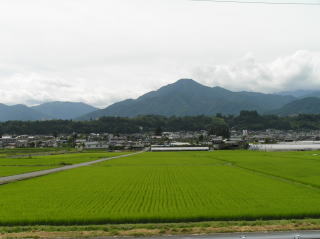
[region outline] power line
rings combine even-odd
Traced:
[[[258,4],[275,5],[311,5],[315,6],[316,5],[320,6],[320,2],[276,2],[258,1],[246,1],[228,0],[191,0],[194,1],[208,1],[218,3],[226,3],[243,4]]]

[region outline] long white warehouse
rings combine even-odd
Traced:
[[[209,149],[209,147],[163,147],[155,146],[151,146],[151,151],[208,151]]]
[[[250,144],[249,150],[267,151],[305,151],[316,150],[320,150],[320,144],[316,142],[318,141],[310,142],[305,142],[301,141],[303,142],[284,143],[274,144]]]

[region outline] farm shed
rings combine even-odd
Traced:
[[[151,151],[163,152],[168,151],[208,151],[209,149],[209,147],[163,147],[155,146],[151,146]]]

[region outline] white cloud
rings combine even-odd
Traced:
[[[134,98],[149,91],[156,89],[177,79],[182,78],[185,74],[178,70],[179,73],[175,72],[176,68],[169,65],[163,64],[166,66],[148,66],[147,68],[142,65],[126,66],[120,66],[100,65],[88,67],[81,67],[73,69],[57,71],[52,71],[28,69],[19,68],[18,66],[0,66],[0,95],[1,103],[11,104],[9,105],[20,103],[31,105],[37,104],[43,102],[59,100],[60,101],[78,101],[85,102],[100,107],[104,107],[112,103],[128,98]]]
[[[248,54],[238,61],[228,65],[220,65],[201,67],[196,68],[193,73],[194,78],[207,85],[224,87],[235,91],[244,90],[264,92],[270,93],[282,91],[301,90],[320,90],[320,52],[313,52],[300,50],[291,55],[278,58],[270,62],[262,63],[257,61],[252,54]]]
[[[270,93],[274,92],[305,89],[313,90],[320,89],[320,52],[298,51],[292,55],[281,57],[266,63],[258,62],[252,54],[247,54],[239,60],[230,64],[209,66],[203,67],[179,66],[171,62],[159,62],[159,64],[145,66],[140,64],[131,66],[118,66],[100,65],[93,67],[83,67],[61,72],[42,70],[35,72],[15,66],[0,66],[0,98],[2,102],[10,104],[23,103],[31,105],[43,102],[56,100],[67,101],[80,101],[102,107],[126,98],[134,98],[184,77],[191,77],[207,86],[219,86],[236,91],[244,90]]]
[[[14,104],[18,103],[31,104],[54,100],[83,101],[99,107],[104,107],[116,101],[128,98],[133,98],[184,77],[190,77],[210,85],[219,85],[236,90],[241,89],[270,92],[287,88],[302,87],[307,88],[316,87],[319,80],[317,71],[320,36],[318,29],[320,20],[319,8],[306,6],[277,6],[217,4],[204,1],[175,0],[0,0],[0,103]],[[260,63],[256,62],[252,56],[248,55],[240,61],[233,63],[234,59],[241,58],[246,52],[254,52]],[[299,52],[292,56],[284,57],[272,62],[281,55],[288,55],[300,49],[308,49],[310,52]],[[300,84],[298,79],[304,79]]]

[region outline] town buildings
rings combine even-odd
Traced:
[[[320,141],[320,131],[283,131],[270,129],[263,131],[253,131],[243,130],[239,131],[233,130],[230,137],[226,139],[221,136],[214,135],[210,135],[204,130],[192,132],[188,131],[170,132],[163,132],[162,135],[155,135],[151,133],[121,134],[116,135],[107,133],[78,134],[74,133],[69,135],[59,135],[56,137],[48,135],[3,135],[0,139],[0,148],[31,148],[38,147],[42,148],[49,147],[74,147],[80,150],[100,149],[105,150],[139,150],[156,145],[160,147],[204,147],[211,150],[236,149],[249,149],[251,144],[251,149],[262,149],[266,147],[252,147],[255,145],[275,145],[283,142],[287,143],[296,144],[293,142],[312,142],[312,143]],[[272,148],[278,148],[276,146]]]

